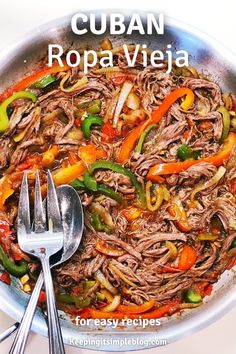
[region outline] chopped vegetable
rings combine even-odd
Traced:
[[[63,78],[60,82],[60,89],[64,92],[69,93],[74,92],[81,87],[86,85],[88,83],[88,79],[87,76],[84,76],[76,81],[73,85],[69,87],[65,87],[64,85],[71,75],[71,74],[69,71]]]
[[[122,214],[128,221],[132,221],[140,217],[141,216],[141,212],[140,208],[135,207],[131,206],[132,207],[127,207],[126,209],[122,209],[121,214],[122,212]]]
[[[186,144],[182,144],[177,150],[177,157],[183,161],[187,160],[188,159],[192,159],[197,160],[200,156],[201,152],[197,150],[193,150]]]
[[[99,100],[93,100],[87,108],[86,110],[88,114],[92,114],[91,115],[95,114],[99,114],[101,110],[101,101]]]
[[[107,196],[112,199],[116,200],[117,202],[121,204],[123,203],[123,199],[121,195],[105,185],[97,183],[97,188],[96,192]],[[70,183],[70,184],[72,187],[78,190],[85,190],[86,188],[84,182],[78,179],[77,179]],[[88,191],[92,192],[91,190]]]
[[[32,84],[30,88],[37,89],[42,89],[46,87],[52,83],[56,81],[57,81],[57,77],[50,74],[48,75],[46,75],[38,80]]]
[[[25,78],[16,84],[10,87],[6,90],[4,91],[2,95],[0,95],[0,102],[4,101],[5,100],[15,92],[16,92],[24,90],[32,85],[46,75],[55,74],[59,72],[61,72],[69,70],[71,68],[66,64],[66,60],[63,60],[63,64],[62,68],[59,64],[55,63],[50,67],[46,66],[47,67],[42,68],[30,75]]]
[[[188,289],[186,292],[184,297],[186,302],[193,303],[198,303],[202,301],[202,299],[201,295],[195,292],[191,289]]]
[[[158,164],[150,168],[149,172],[147,176],[148,180],[156,181],[160,175],[164,175],[169,174],[178,173],[182,172],[186,170],[190,167],[201,162],[207,162],[212,164],[216,166],[220,166],[227,161],[236,143],[236,133],[230,132],[228,136],[225,140],[223,145],[221,151],[220,151],[214,155],[196,160],[188,160],[181,162],[174,162]]]
[[[2,133],[6,131],[8,127],[9,123],[9,117],[8,119],[7,109],[10,104],[14,101],[18,99],[29,99],[35,102],[37,101],[37,97],[32,93],[27,91],[21,91],[14,94],[1,103],[0,108],[0,133]]]
[[[114,287],[113,286],[100,270],[98,270],[95,274],[95,278],[100,284],[114,295],[118,294],[117,293],[117,289]]]
[[[116,131],[112,126],[109,121],[106,121],[101,130],[102,134],[103,134],[102,138],[104,141],[111,142],[117,135]]]
[[[12,188],[12,183],[10,180],[9,176],[5,175],[0,180],[0,211],[3,211],[4,209],[4,205],[6,201],[14,192],[14,191]]]
[[[120,304],[121,300],[121,296],[119,295],[115,295],[112,302],[106,306],[104,308],[103,306],[103,311],[106,312],[112,312],[116,310]]]
[[[102,50],[111,50],[112,48],[112,44],[109,38],[105,38],[101,43],[101,46]]]
[[[19,278],[26,274],[29,270],[28,265],[25,261],[22,261],[20,265],[18,265],[11,261],[6,254],[3,249],[1,245],[0,246],[0,258],[3,265],[6,270],[12,275]]]
[[[101,149],[96,148],[96,146],[92,144],[87,144],[89,145],[81,146],[79,149],[79,156],[84,163],[89,165],[99,159],[104,158],[107,156],[105,151],[101,148]]]
[[[119,119],[120,113],[121,115],[122,110],[127,98],[129,95],[133,87],[133,83],[129,82],[130,81],[125,81],[122,87],[118,101],[116,107],[113,120],[113,127],[116,127]]]
[[[101,220],[99,215],[96,213],[92,213],[91,218],[91,224],[95,230],[100,232],[104,232],[108,234],[110,234],[112,230],[108,225],[103,224]]]
[[[26,274],[24,276],[20,278],[21,284],[24,285],[29,281],[29,276],[30,275]]]
[[[231,244],[231,248],[236,248],[236,240],[235,238]]]
[[[108,302],[111,303],[113,300],[114,296],[106,289],[101,289],[102,296],[103,295],[104,295]]]
[[[81,128],[82,128],[82,131],[86,139],[89,139],[91,135],[91,127],[95,125],[100,126],[104,125],[102,124],[104,123],[102,118],[98,116],[97,116],[92,115],[87,117],[83,120]]]
[[[8,285],[11,285],[11,279],[9,273],[5,271],[4,270],[0,276],[0,281],[1,281]]]
[[[190,199],[192,204],[194,205],[194,202],[196,194],[206,189],[210,188],[214,185],[217,184],[224,175],[226,172],[226,168],[222,166],[220,166],[217,172],[211,179],[206,182],[202,184],[201,184],[194,189],[191,193]]]
[[[52,165],[59,153],[59,149],[58,145],[53,145],[50,149],[43,153],[42,158],[42,165],[44,168],[48,168]]]
[[[153,124],[149,126],[144,130],[140,136],[138,143],[135,149],[136,152],[141,153],[142,151],[144,142],[151,130],[157,127],[157,124]]]
[[[92,176],[87,172],[89,171],[85,171],[84,174],[83,182],[84,182],[85,187],[89,189],[91,191],[97,191],[97,182],[94,176]]]
[[[194,248],[189,245],[185,244],[181,252],[179,260],[178,267],[181,270],[187,270],[191,268],[195,263],[197,259],[197,254]]]
[[[39,297],[38,302],[40,305],[46,302],[46,295],[45,291],[41,291]]]
[[[141,206],[145,206],[145,194],[143,189],[141,185],[138,181],[134,174],[128,169],[118,164],[111,161],[97,160],[99,161],[97,161],[90,165],[90,171],[93,172],[98,169],[108,169],[114,172],[116,172],[125,175],[129,177],[136,190],[138,194],[138,199],[141,205]]]
[[[67,304],[75,304],[76,308],[82,308],[86,307],[90,305],[91,300],[92,299],[88,298],[83,299],[82,297],[70,295],[68,294],[58,294],[57,296],[57,300],[60,302]]]
[[[150,181],[149,180],[146,184],[146,200],[147,206],[150,211],[156,211],[161,205],[163,201],[163,193],[162,186],[159,186],[155,188],[154,193],[154,197],[155,201],[156,202],[152,203],[151,190],[152,186],[152,182]]]
[[[98,202],[93,202],[91,206],[91,210],[99,215],[105,224],[112,228],[114,227],[114,224],[111,216],[109,212]]]
[[[192,229],[192,228],[189,223],[187,218],[186,213],[182,204],[181,200],[176,196],[172,198],[171,204],[168,208],[168,213],[169,211],[170,215],[176,218],[176,223],[178,227],[181,231],[188,232]]]
[[[211,241],[213,242],[217,240],[218,236],[219,235],[215,235],[211,233],[203,232],[205,233],[200,233],[197,238],[200,241]]]
[[[32,290],[30,285],[29,284],[25,284],[23,287],[23,291],[27,293],[31,292],[31,290]]]
[[[105,299],[105,295],[104,295],[100,292],[96,292],[96,296],[99,301],[104,301]]]
[[[130,94],[129,94],[125,103],[126,103],[127,107],[133,110],[135,110],[139,109],[140,104],[140,100],[139,96],[137,96],[134,92],[130,92]]]
[[[124,255],[124,250],[119,250],[112,248],[108,246],[107,245],[104,241],[100,240],[99,240],[96,242],[95,249],[98,251],[108,256],[118,257]]]
[[[220,139],[220,143],[223,143],[224,141],[227,137],[229,133],[231,121],[230,120],[230,114],[228,110],[223,106],[220,106],[217,111],[221,113],[223,120],[223,127],[222,134]]]
[[[84,165],[83,161],[79,161],[78,163],[68,167],[63,168],[56,172],[53,176],[54,184],[55,182],[56,186],[59,186],[63,184],[67,184],[73,181],[77,178],[83,175],[83,174],[86,169],[85,164]]]
[[[183,87],[177,89],[173,91],[167,96],[159,107],[153,112],[151,117],[144,122],[140,123],[137,127],[132,130],[125,139],[119,153],[118,160],[119,162],[123,163],[129,158],[130,154],[133,149],[135,144],[139,137],[146,128],[150,125],[158,123],[174,102],[181,97],[186,96],[185,100],[182,102],[181,107],[182,109],[187,110],[191,107],[194,101],[194,95],[192,91],[187,88]]]
[[[168,252],[169,258],[169,260],[174,260],[177,256],[178,252],[176,247],[174,243],[170,241],[166,241],[165,244],[166,248],[170,251]]]
[[[126,314],[131,313],[135,314],[136,313],[143,313],[148,311],[152,308],[153,308],[156,302],[154,301],[156,300],[152,300],[145,302],[141,305],[135,306],[130,305],[130,306],[123,305],[119,305],[118,310],[119,311],[126,313]]]

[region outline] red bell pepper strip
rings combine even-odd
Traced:
[[[141,305],[137,306],[133,306],[119,305],[118,307],[118,311],[126,313],[136,314],[143,313],[148,311],[152,308],[153,308],[156,302],[154,301],[156,300],[151,300],[146,302]]]
[[[9,97],[15,92],[24,90],[43,77],[50,74],[55,74],[59,72],[66,71],[70,70],[70,66],[66,63],[64,59],[62,68],[59,64],[55,63],[50,67],[47,66],[42,68],[35,72],[31,75],[26,77],[19,82],[12,86],[6,89],[0,96],[0,102],[4,101],[5,100]]]
[[[236,142],[236,133],[230,132],[228,136],[225,140],[221,150],[217,153],[211,156],[210,156],[196,160],[186,160],[182,162],[172,162],[168,163],[158,164],[150,168],[149,173],[148,171],[147,179],[154,181],[158,180],[160,175],[164,175],[183,172],[193,165],[203,162],[207,162],[212,164],[216,166],[219,166],[223,164],[227,161]]]
[[[181,231],[185,232],[189,232],[192,228],[189,223],[184,209],[181,201],[178,197],[174,197],[172,200],[171,204],[167,209],[171,216],[175,217],[177,226]]]
[[[46,295],[45,291],[41,291],[38,299],[38,303],[41,305],[46,302]]]
[[[125,139],[119,153],[118,160],[120,163],[124,163],[129,157],[132,150],[133,150],[134,146],[142,132],[144,131],[147,126],[158,123],[162,118],[174,102],[181,97],[186,96],[185,100],[182,102],[181,107],[187,111],[192,105],[194,101],[194,96],[193,92],[189,89],[185,87],[182,88],[179,88],[170,93],[164,100],[160,106],[153,112],[151,117],[145,121],[141,123],[135,128],[131,131]]]
[[[114,129],[109,121],[106,121],[101,130],[102,134],[103,133],[102,137],[102,141],[111,142],[112,142],[112,141],[117,135],[115,128]]]
[[[11,248],[13,255],[15,261],[21,261],[23,259],[27,261],[28,262],[32,261],[31,260],[30,257],[21,250],[18,243],[12,243],[11,246]]]
[[[191,268],[195,263],[197,258],[197,253],[194,248],[189,245],[185,244],[180,255],[178,266],[179,269],[182,270],[187,270]]]
[[[11,283],[11,279],[9,273],[5,271],[4,270],[0,277],[0,281],[4,282],[5,284],[10,285]]]
[[[111,248],[108,246],[107,246],[105,242],[101,240],[99,240],[96,242],[95,249],[98,251],[108,256],[118,257],[124,255],[125,252],[123,250],[119,250]]]

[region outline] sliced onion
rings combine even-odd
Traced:
[[[174,243],[170,241],[166,241],[165,245],[166,247],[169,251],[169,259],[173,259],[172,260],[176,258],[178,253],[177,249]]]
[[[202,191],[213,186],[215,184],[219,182],[220,180],[224,175],[227,169],[222,166],[220,166],[217,172],[210,180],[205,183],[198,186],[192,191],[190,199],[191,199],[191,203],[194,203],[195,201],[195,195],[201,191]]]
[[[113,295],[116,295],[117,293],[117,289],[114,287],[113,286],[100,270],[98,270],[95,274],[95,279],[100,282],[101,285],[103,285],[103,287],[110,291]]]
[[[116,107],[113,120],[113,125],[115,128],[119,119],[119,117],[121,113],[126,100],[131,91],[133,87],[133,83],[129,82],[130,81],[125,81],[122,87],[118,101]]]
[[[104,223],[112,228],[114,227],[114,224],[111,216],[106,210],[103,206],[98,203],[93,203],[91,206],[92,211],[97,213],[102,219]]]
[[[79,88],[87,84],[88,83],[88,79],[87,76],[83,76],[81,79],[77,80],[77,82],[73,85],[70,87],[64,87],[64,85],[70,76],[71,74],[70,70],[63,78],[60,83],[60,89],[64,92],[70,93],[75,91]]]
[[[109,265],[109,269],[113,272],[121,279],[126,283],[131,286],[134,287],[136,287],[136,284],[129,280],[122,271],[113,264],[110,263]]]
[[[119,295],[115,295],[112,302],[106,306],[101,309],[106,312],[111,312],[115,311],[120,304],[121,302],[121,296]]]
[[[128,96],[126,102],[127,107],[133,110],[135,110],[139,109],[140,105],[140,100],[139,96],[138,96],[133,92],[131,92]]]

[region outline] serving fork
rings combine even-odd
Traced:
[[[49,338],[49,350],[50,354],[64,354],[65,351],[60,326],[55,302],[55,298],[50,266],[50,257],[58,252],[62,249],[64,237],[59,206],[55,187],[50,172],[47,172],[47,199],[46,208],[43,207],[40,185],[39,173],[36,171],[35,193],[34,206],[34,221],[31,228],[30,210],[27,171],[24,174],[21,189],[19,202],[17,228],[18,243],[22,250],[27,253],[38,258],[41,262],[44,276],[44,283],[46,292]]]

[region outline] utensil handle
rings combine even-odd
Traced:
[[[41,260],[44,276],[44,283],[46,292],[47,304],[47,317],[48,321],[49,339],[49,354],[65,354],[65,350],[61,330],[56,305],[53,285],[50,267],[49,261],[50,260],[46,257],[40,259]]]
[[[36,283],[33,291],[27,306],[20,324],[18,329],[14,340],[10,350],[8,354],[22,354],[24,353],[27,340],[29,332],[32,322],[35,311],[42,286],[43,284],[43,273],[41,272]]]
[[[19,326],[19,323],[17,322],[11,326],[5,330],[5,331],[0,334],[0,343],[2,342],[15,332]]]

